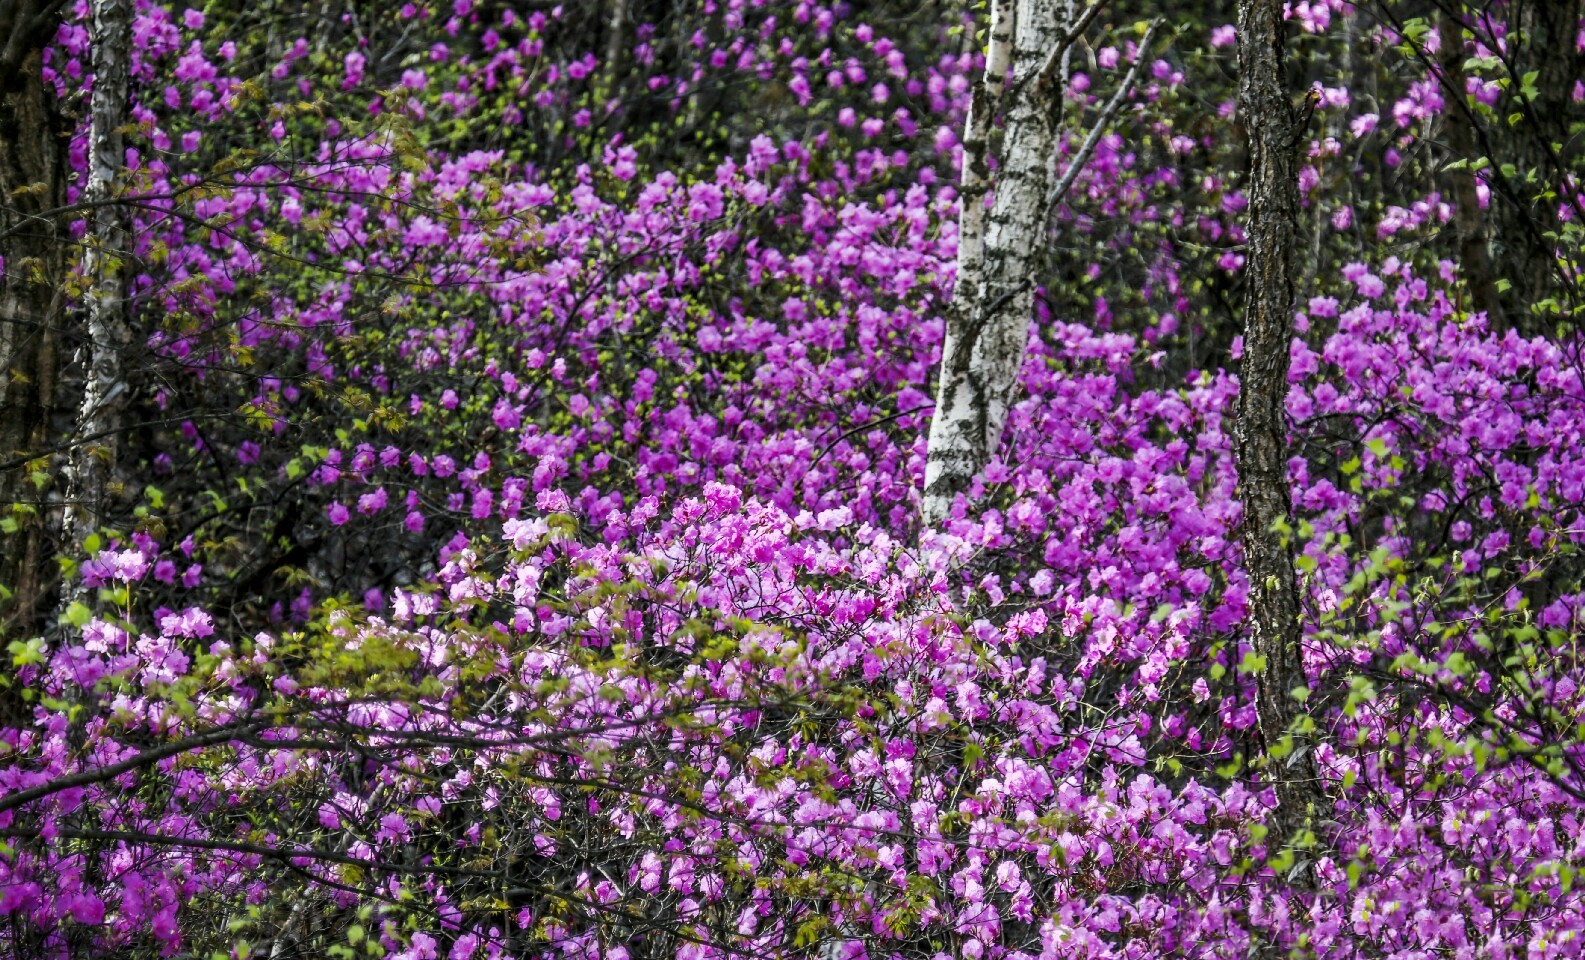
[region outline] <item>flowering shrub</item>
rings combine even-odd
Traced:
[[[1003,448],[941,530],[916,529],[924,434],[956,249],[955,139],[975,56],[922,57],[935,28],[890,40],[843,5],[706,3],[698,34],[642,23],[627,51],[639,80],[608,77],[567,11],[493,14],[461,0],[370,20],[367,36],[390,39],[407,20],[444,41],[402,60],[297,41],[282,52],[232,28],[251,15],[141,10],[136,31],[139,139],[128,160],[151,438],[125,528],[101,530],[69,574],[89,589],[52,632],[9,647],[24,722],[0,730],[0,943],[13,955],[443,957],[826,956],[861,957],[1568,957],[1580,950],[1585,708],[1579,654],[1585,406],[1577,339],[1526,337],[1467,310],[1456,264],[1376,256],[1321,265],[1291,355],[1293,539],[1307,608],[1304,701],[1329,806],[1288,850],[1270,842],[1268,764],[1284,763],[1293,742],[1256,726],[1229,428],[1239,344],[1213,312],[1237,271],[1241,196],[1217,170],[1218,134],[1186,134],[1187,70],[1208,70],[1232,38],[1220,23],[1192,54],[1144,50],[1122,30],[1068,84],[1077,103],[1100,102],[1089,80],[1160,54],[1130,102],[1140,141],[1109,135],[1056,212],[1067,260],[1052,269]],[[1316,140],[1312,212],[1341,233],[1367,214],[1391,234],[1445,219],[1436,199],[1336,205],[1318,185],[1338,143]],[[60,29],[50,67],[63,94],[83,81],[81,13]],[[721,122],[727,143],[687,155],[656,131],[710,137],[705,96],[746,112]],[[1444,107],[1416,77],[1392,116],[1407,131]],[[1294,4],[1306,36],[1321,44],[1343,16],[1342,4]],[[1356,146],[1381,133],[1329,93]],[[533,154],[501,131],[521,124],[544,141]]]

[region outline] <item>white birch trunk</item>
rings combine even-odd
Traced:
[[[980,281],[986,214],[985,199],[990,187],[988,159],[989,141],[994,115],[1003,95],[1012,52],[1014,0],[992,0],[985,73],[975,87],[966,116],[961,165],[959,207],[959,241],[957,259],[956,290],[963,292],[977,290]],[[953,332],[950,328],[947,334],[950,343]]]
[[[949,314],[936,402],[929,438],[922,514],[926,526],[938,524],[996,450],[1011,405],[1025,351],[1033,307],[1034,279],[1046,231],[1053,158],[1061,112],[1061,91],[1054,89],[1055,67],[1044,69],[1051,57],[1060,55],[1069,40],[1063,22],[1064,0],[1018,0],[1013,17],[1012,57],[1014,77],[993,204],[987,215],[983,208],[985,169],[982,151],[975,169],[973,146],[990,128],[990,83],[985,84],[987,111],[980,113],[981,93],[977,90],[966,137],[960,223],[959,273]],[[986,76],[988,82],[997,58],[996,23],[1005,1],[993,9],[992,46]]]
[[[605,59],[602,65],[614,94],[615,86],[620,80],[625,68],[625,56],[629,42],[627,38],[630,0],[611,0]]]
[[[84,349],[84,389],[77,419],[77,444],[69,460],[65,539],[79,550],[98,525],[113,489],[128,389],[125,381],[124,356],[133,342],[127,311],[125,255],[127,230],[125,212],[115,201],[115,180],[124,165],[123,129],[129,113],[133,0],[92,0],[90,32],[94,81],[90,103],[88,174],[82,197],[89,210],[90,225],[82,267],[86,291],[87,344]]]

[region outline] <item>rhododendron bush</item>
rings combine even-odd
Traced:
[[[1168,31],[1146,33],[1154,3],[1104,10],[1060,71],[1068,118],[1028,350],[998,451],[936,526],[919,521],[933,393],[954,292],[964,116],[984,63],[979,13],[952,5],[784,2],[295,4],[250,8],[136,3],[126,155],[116,194],[130,219],[123,262],[138,338],[125,367],[133,412],[111,501],[77,547],[65,543],[35,630],[12,610],[0,708],[0,948],[7,956],[440,957],[1563,958],[1585,951],[1585,562],[1585,371],[1572,313],[1573,171],[1550,195],[1556,295],[1524,319],[1475,288],[1444,178],[1438,37],[1406,4],[1289,3],[1292,54],[1319,85],[1300,151],[1305,243],[1287,382],[1292,548],[1303,612],[1299,730],[1262,728],[1231,429],[1240,382],[1244,193],[1228,14],[1196,8]],[[62,104],[91,87],[90,3],[63,11],[39,67]],[[18,452],[29,490],[2,522],[15,543],[63,509],[62,447]],[[1505,105],[1506,9],[1467,31],[1470,104]],[[1279,771],[1313,763],[1322,802],[1291,838],[1273,832]],[[1509,173],[1477,169],[1469,189],[1500,196]],[[81,205],[61,229],[96,244]],[[76,265],[62,303],[93,295]],[[1349,47],[1369,41],[1382,56],[1351,64]],[[85,120],[68,161],[86,171]]]

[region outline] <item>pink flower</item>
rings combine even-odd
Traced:
[[[570,509],[570,501],[565,492],[558,489],[553,488],[540,491],[536,497],[536,505],[540,511],[548,512],[564,512]]]
[[[106,551],[99,554],[98,560],[107,567],[108,577],[125,583],[140,581],[150,568],[147,557],[140,550],[126,550],[117,552]]]
[[[69,897],[67,901],[69,914],[74,921],[81,924],[96,925],[103,923],[105,915],[105,907],[103,901],[96,896],[88,893],[81,893]]]
[[[503,398],[497,401],[493,409],[492,420],[498,428],[504,431],[516,430],[522,422],[521,410],[518,406]]]
[[[409,836],[409,827],[404,817],[394,812],[385,815],[379,820],[380,826],[375,835],[376,840],[382,842],[405,842]]]
[[[207,613],[196,607],[190,607],[178,614],[170,614],[160,619],[160,626],[163,634],[167,636],[194,638],[208,637],[214,633],[213,621]]]

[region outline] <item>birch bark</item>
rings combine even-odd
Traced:
[[[123,127],[128,119],[133,0],[92,0],[91,37],[94,80],[90,104],[88,176],[82,197],[91,210],[90,233],[82,264],[86,290],[87,337],[83,394],[77,420],[77,436],[83,439],[74,450],[68,470],[67,543],[78,549],[102,519],[115,492],[116,470],[127,400],[125,357],[132,344],[125,284],[126,213],[114,200],[116,178],[124,163]]]
[[[985,201],[990,187],[989,144],[994,114],[1005,90],[1006,75],[1011,59],[1013,32],[1013,0],[992,0],[985,71],[974,90],[965,121],[962,168],[960,183],[959,239],[956,282],[958,290],[977,290],[979,285],[986,215]]]
[[[626,52],[629,46],[628,33],[631,0],[611,0],[607,27],[606,50],[603,68],[613,94],[626,69]]]
[[[954,501],[994,453],[1006,421],[1026,347],[1034,293],[1033,281],[1046,228],[1052,164],[1061,112],[1060,91],[1054,89],[1054,71],[1043,67],[1069,40],[1063,24],[1062,0],[999,0],[993,8],[986,74],[974,93],[964,146],[958,275],[946,333],[934,415],[929,436],[922,516],[927,527],[945,519]],[[1009,53],[1014,76],[993,203],[987,212],[984,203],[989,177],[987,155],[991,116],[1002,91]]]

